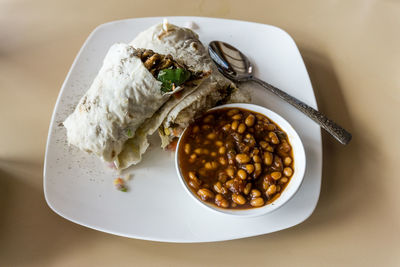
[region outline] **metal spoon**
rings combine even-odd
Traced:
[[[234,47],[226,43],[219,41],[212,41],[209,45],[209,54],[221,73],[229,79],[238,82],[253,81],[274,93],[287,102],[295,107],[317,123],[341,143],[345,145],[349,143],[352,137],[350,133],[320,112],[311,107],[270,84],[259,79],[253,76],[253,68],[250,62],[244,54]]]

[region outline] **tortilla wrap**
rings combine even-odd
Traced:
[[[161,89],[162,83],[155,78],[144,65],[141,59],[135,55],[135,48],[126,44],[119,43],[113,45],[109,50],[104,60],[100,70],[89,89],[81,99],[74,111],[63,123],[67,130],[68,142],[82,150],[93,153],[108,162],[115,160],[122,150],[124,144],[128,139],[132,138],[139,127],[146,119],[151,117],[177,90],[165,93]],[[187,89],[193,89],[194,85]]]
[[[205,48],[199,40],[198,35],[191,30],[186,28],[182,28],[168,23],[161,23],[151,27],[138,35],[130,44],[136,48],[143,48],[150,49],[161,54],[170,54],[175,59],[184,64],[193,72],[202,72],[204,80],[211,74],[213,65],[207,53]],[[137,130],[134,137],[128,140],[113,164],[119,169],[123,169],[128,167],[141,161],[142,156],[149,146],[148,137],[154,133],[159,127],[171,110],[190,94],[197,90],[197,86],[183,90],[179,97],[172,97],[150,118],[145,121]],[[201,84],[200,80],[197,85]]]

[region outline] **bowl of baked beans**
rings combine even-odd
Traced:
[[[241,104],[229,104],[216,107],[208,111],[188,126],[182,134],[177,144],[175,163],[177,172],[184,189],[196,202],[210,210],[224,214],[242,216],[256,216],[268,213],[280,207],[293,197],[301,185],[305,171],[306,162],[304,148],[300,138],[292,126],[278,114],[266,108],[257,105]]]

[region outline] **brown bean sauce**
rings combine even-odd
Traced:
[[[188,127],[181,138],[178,152],[178,158],[181,171],[188,186],[200,199],[214,204],[222,208],[243,209],[260,207],[270,203],[277,199],[290,181],[294,171],[294,160],[291,146],[286,133],[275,123],[262,114],[239,108],[225,108],[207,112]]]

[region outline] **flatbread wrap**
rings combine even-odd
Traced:
[[[160,23],[149,28],[138,35],[130,44],[139,49],[150,49],[158,53],[171,55],[175,59],[184,64],[195,73],[200,73],[201,78],[206,80],[212,72],[213,66],[212,62],[207,53],[205,48],[199,39],[197,34],[190,29],[179,27],[175,25],[167,23]],[[148,137],[157,131],[163,121],[171,110],[193,92],[197,91],[198,87],[194,86],[183,91],[176,97],[171,97],[152,117],[147,119],[137,130],[135,136],[124,144],[122,151],[114,161],[114,165],[119,169],[124,169],[141,161],[142,156],[149,146]],[[201,85],[201,81],[196,85]]]
[[[175,60],[171,55],[163,55],[150,50],[136,49],[131,45],[119,43],[113,45],[109,50],[104,60],[101,68],[89,89],[80,100],[73,113],[63,123],[67,131],[68,142],[82,150],[93,153],[107,162],[113,162],[121,152],[126,141],[134,137],[137,130],[144,121],[149,118],[172,96],[197,87],[207,74],[198,70],[192,71],[184,64]],[[177,82],[171,84],[171,79],[175,79]]]

